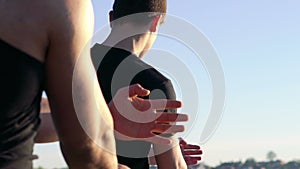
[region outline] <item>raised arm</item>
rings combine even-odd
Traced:
[[[62,151],[65,159],[70,168],[88,169],[101,168],[117,168],[117,160],[115,154],[115,143],[113,133],[113,121],[99,88],[96,76],[90,56],[90,47],[88,42],[92,36],[93,30],[93,12],[91,2],[87,0],[66,0],[57,2],[53,11],[57,11],[50,20],[51,20],[49,31],[49,45],[46,62],[46,91],[50,105],[53,119],[59,138]]]

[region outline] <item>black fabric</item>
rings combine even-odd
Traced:
[[[109,103],[118,90],[123,87],[138,83],[147,89],[151,91],[150,98],[153,99],[158,99],[162,98],[171,99],[176,99],[175,93],[172,85],[170,80],[165,77],[155,69],[141,60],[136,56],[127,51],[121,49],[115,48],[110,48],[102,45],[96,44],[91,51],[93,62],[97,71],[99,82],[105,99],[107,103]],[[149,142],[141,141],[124,141],[116,140],[116,144],[118,156],[119,163],[126,165],[133,169],[149,169],[148,158],[147,158],[151,145]],[[176,110],[165,110],[171,112],[176,112]]]
[[[0,88],[0,169],[32,169],[32,160],[36,158],[33,154],[34,139],[39,123],[40,102],[42,93],[44,77],[44,64],[40,62],[32,57],[1,40],[0,41],[0,75],[1,79]]]

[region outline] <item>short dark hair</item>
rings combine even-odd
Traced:
[[[152,15],[147,17],[153,17],[153,14],[157,13],[157,15],[165,15],[167,8],[167,0],[116,0],[114,1],[113,10],[113,20],[115,20],[129,15],[143,13],[152,13]],[[145,21],[145,18],[143,18],[143,19],[139,17],[137,18],[135,17],[136,22],[141,22]]]

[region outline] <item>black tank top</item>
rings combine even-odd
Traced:
[[[32,154],[33,152],[34,138],[40,122],[39,117],[41,96],[42,94],[44,78],[44,64],[32,57],[16,48],[1,40],[0,41],[0,80],[1,78],[0,87],[0,169],[32,169],[32,160],[37,157]]]

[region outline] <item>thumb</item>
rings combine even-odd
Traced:
[[[146,96],[150,94],[150,91],[146,89],[144,89],[141,85],[137,84],[135,84],[130,86],[129,87],[129,97],[140,96]]]
[[[184,139],[180,137],[179,140],[180,145],[187,145],[187,143]]]

